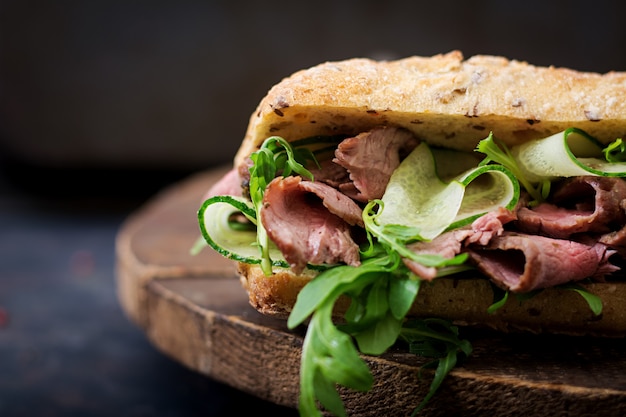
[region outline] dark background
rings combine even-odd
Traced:
[[[294,71],[324,61],[354,57],[397,58],[412,55],[429,55],[460,49],[465,55],[494,54],[542,65],[562,66],[591,71],[626,70],[626,26],[622,1],[435,1],[317,1],[313,2],[60,0],[0,1],[0,416],[114,415],[119,416],[215,416],[251,414],[251,410],[277,415],[293,415],[293,411],[272,406],[188,371],[153,348],[139,330],[125,318],[117,303],[114,280],[114,238],[123,220],[159,190],[195,172],[230,162],[243,136],[249,116],[269,87]]]

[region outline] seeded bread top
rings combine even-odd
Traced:
[[[492,130],[497,137],[510,145],[534,138],[547,136],[570,127],[582,128],[604,142],[609,142],[626,134],[626,72],[613,72],[602,74],[576,71],[564,68],[540,67],[500,57],[480,55],[464,60],[460,51],[429,57],[411,57],[394,61],[380,61],[358,58],[337,62],[328,62],[295,73],[271,88],[251,117],[247,132],[235,159],[236,164],[255,151],[268,136],[278,135],[290,141],[317,135],[356,134],[380,125],[400,126],[409,129],[419,138],[433,145],[470,151]]]

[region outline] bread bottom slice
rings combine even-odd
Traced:
[[[447,319],[458,325],[492,329],[503,332],[549,333],[581,336],[626,337],[626,311],[623,307],[626,296],[626,282],[620,282],[579,284],[603,300],[603,312],[596,317],[582,296],[575,291],[559,288],[546,289],[531,298],[522,301],[511,294],[504,306],[493,313],[488,313],[488,307],[494,303],[494,289],[488,280],[475,275],[466,275],[458,277],[443,277],[422,285],[408,317],[419,318],[434,317]],[[238,270],[242,284],[248,294],[250,304],[262,314],[286,319],[296,301],[299,292],[318,273],[308,270],[298,276],[288,270],[277,271],[271,276],[265,276],[258,265],[239,263]],[[349,306],[349,298],[339,298],[336,307],[336,313],[339,317]]]

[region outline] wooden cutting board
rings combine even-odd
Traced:
[[[303,330],[289,331],[281,320],[263,316],[251,307],[235,273],[234,265],[208,249],[195,256],[190,255],[189,250],[199,236],[196,213],[208,188],[224,173],[226,169],[217,169],[195,175],[161,192],[125,221],[117,237],[117,276],[119,300],[126,314],[143,330],[150,341],[162,352],[201,374],[272,402],[297,408],[299,364]],[[516,334],[507,335],[464,329],[463,336],[471,341],[474,351],[470,358],[452,371],[422,416],[479,416],[486,415],[509,416],[626,416],[626,340]],[[430,381],[427,373],[421,381],[418,371],[425,362],[398,346],[381,357],[366,357],[375,378],[374,388],[366,394],[341,390],[349,415],[370,416],[408,416],[426,393]]]

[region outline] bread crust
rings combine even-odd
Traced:
[[[237,167],[270,136],[277,135],[290,141],[317,135],[356,134],[380,125],[404,127],[431,145],[470,151],[492,131],[498,138],[511,145],[553,134],[571,127],[581,128],[606,143],[626,134],[626,72],[588,73],[562,68],[542,67],[494,56],[475,56],[465,60],[459,50],[431,57],[411,57],[395,61],[381,62],[360,58],[337,62],[328,62],[293,74],[271,88],[252,115],[243,141],[234,161]],[[493,315],[486,310],[494,301],[493,289],[487,279],[475,276],[467,278],[441,278],[423,286],[409,316],[449,318],[457,324],[488,327],[501,331],[523,331],[624,337],[626,333],[626,310],[619,308],[626,299],[626,283],[588,284],[588,290],[602,298],[604,304],[602,316],[595,317],[581,296],[573,291],[549,289],[522,303],[512,299]],[[248,293],[251,305],[262,313],[284,318],[288,316],[300,290],[317,273],[309,270],[300,275],[278,268],[271,277],[266,277],[258,266],[243,263],[238,266],[242,284]],[[346,309],[349,300],[341,299],[337,307],[338,313]]]
[[[356,134],[381,125],[401,126],[410,130],[419,138],[431,144],[454,149],[471,150],[491,131],[500,139],[510,145],[552,134],[570,127],[579,127],[604,141],[611,141],[626,133],[626,72],[592,73],[552,67],[540,67],[501,57],[481,55],[464,60],[460,50],[430,57],[410,57],[394,61],[377,61],[361,58],[326,63],[294,73],[270,89],[251,116],[244,140],[234,160],[237,166],[269,136],[278,135],[289,141],[315,135]]]
[[[495,302],[493,288],[488,280],[472,274],[454,278],[444,277],[422,285],[417,298],[406,317],[413,318],[424,318],[437,317],[451,320],[454,324],[507,332],[553,333],[583,336],[626,337],[626,309],[621,308],[626,298],[626,282],[578,284],[603,300],[603,313],[596,317],[584,299],[574,291],[555,288],[546,289],[532,298],[520,302],[512,295],[505,305],[492,314],[487,310]],[[301,289],[317,275],[315,271],[307,270],[299,276],[286,269],[277,269],[271,277],[265,276],[258,265],[239,263],[238,268],[242,285],[248,293],[250,304],[261,313],[283,319],[287,319]],[[349,298],[340,298],[334,308],[337,318],[349,307]]]

